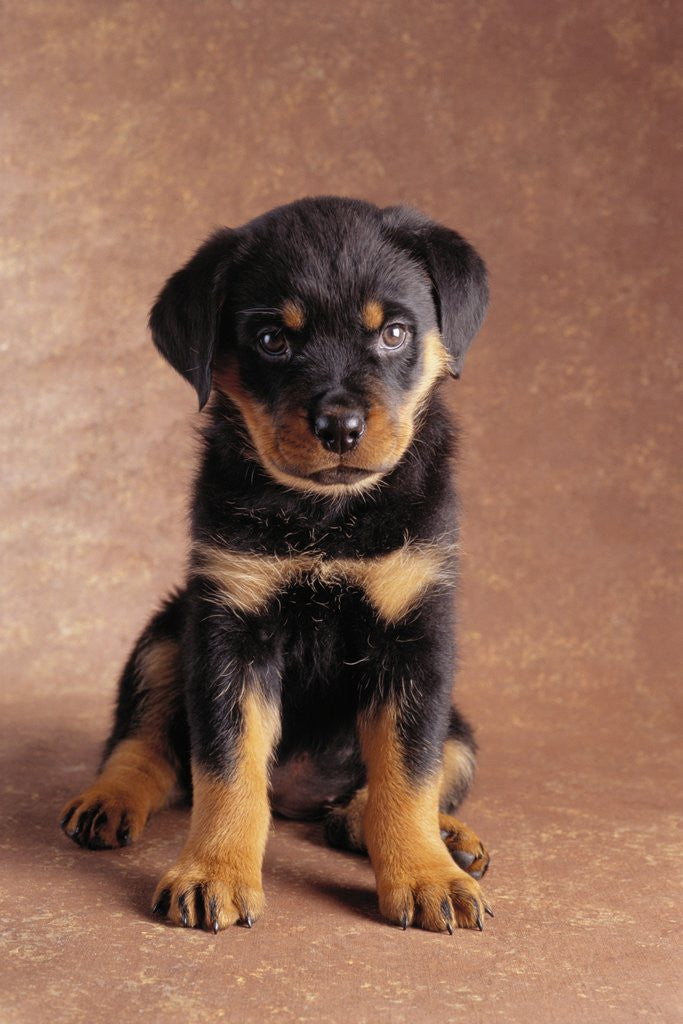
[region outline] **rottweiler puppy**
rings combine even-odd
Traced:
[[[490,860],[478,837],[451,814],[467,793],[476,765],[472,730],[453,705],[456,510],[450,466],[456,437],[437,390],[445,375],[459,376],[467,348],[481,324],[488,301],[484,262],[461,236],[412,210],[341,198],[307,198],[273,210],[240,228],[218,230],[164,286],[149,316],[153,340],[164,357],[195,389],[204,412],[203,453],[194,488],[189,566],[184,586],[170,597],[142,632],[122,673],[114,724],[95,783],[65,807],[61,828],[80,846],[95,850],[124,846],[137,838],[149,817],[181,789],[192,793],[192,816],[186,846],[153,895],[153,912],[173,923],[216,931],[237,922],[251,927],[264,907],[262,868],[271,810],[292,817],[323,816],[330,844],[369,853],[376,876],[381,912],[391,923],[453,933],[453,926],[482,928],[487,905],[478,883]]]

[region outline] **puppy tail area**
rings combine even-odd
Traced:
[[[445,743],[440,788],[438,824],[441,836],[453,860],[475,879],[481,879],[489,867],[490,857],[478,836],[468,826],[452,815],[471,788],[476,768],[476,746],[471,727],[454,707],[451,713],[448,736]],[[345,804],[329,808],[324,820],[326,839],[331,846],[360,853],[367,853],[364,837],[364,821],[367,802],[367,787],[363,786]]]
[[[67,835],[81,847],[97,850],[126,846],[137,838],[151,814],[166,805],[179,788],[187,788],[189,776],[189,738],[184,709],[179,654],[184,594],[171,597],[149,623],[136,643],[121,676],[113,730],[106,745],[99,773],[92,785],[68,802],[62,813],[60,824]]]

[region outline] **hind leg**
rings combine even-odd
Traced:
[[[439,797],[439,826],[442,838],[454,861],[477,880],[484,876],[489,865],[490,858],[479,838],[469,827],[452,816],[451,812],[457,809],[469,790],[474,777],[476,765],[476,747],[470,727],[457,710],[453,707],[444,749]],[[367,786],[362,786],[345,805],[332,807],[324,818],[326,837],[331,846],[366,853],[364,834],[364,818],[367,801]]]
[[[448,735],[444,748],[439,803],[439,826],[442,838],[455,862],[476,879],[481,879],[488,869],[490,858],[479,837],[466,825],[451,815],[462,803],[472,784],[476,769],[476,746],[470,726],[454,707],[451,712]]]
[[[100,772],[91,786],[68,802],[62,813],[61,827],[79,846],[95,850],[124,846],[136,839],[151,814],[167,803],[179,782],[182,762],[189,759],[182,749],[187,743],[179,663],[179,640],[182,622],[182,595],[171,599],[150,622],[135,646],[121,676],[114,729],[107,743]]]

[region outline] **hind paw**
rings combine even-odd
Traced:
[[[142,832],[149,812],[128,795],[115,794],[95,785],[68,803],[61,814],[60,826],[65,834],[81,847],[93,850],[112,849],[129,845]]]
[[[490,863],[490,857],[478,836],[466,825],[449,815],[439,814],[439,826],[442,838],[454,862],[473,878],[479,880],[485,875]]]

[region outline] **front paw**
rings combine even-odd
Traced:
[[[407,872],[397,872],[394,876],[378,878],[378,890],[380,910],[384,917],[406,928],[411,924],[415,924],[427,930],[453,933],[454,927],[483,929],[484,914],[494,915],[487,904],[477,881],[450,861],[449,863],[420,867]]]
[[[155,915],[177,925],[202,928],[216,932],[238,922],[249,928],[262,913],[265,900],[260,883],[248,881],[237,871],[219,863],[205,863],[198,859],[182,860],[163,877],[157,888],[154,897],[152,911]]]

